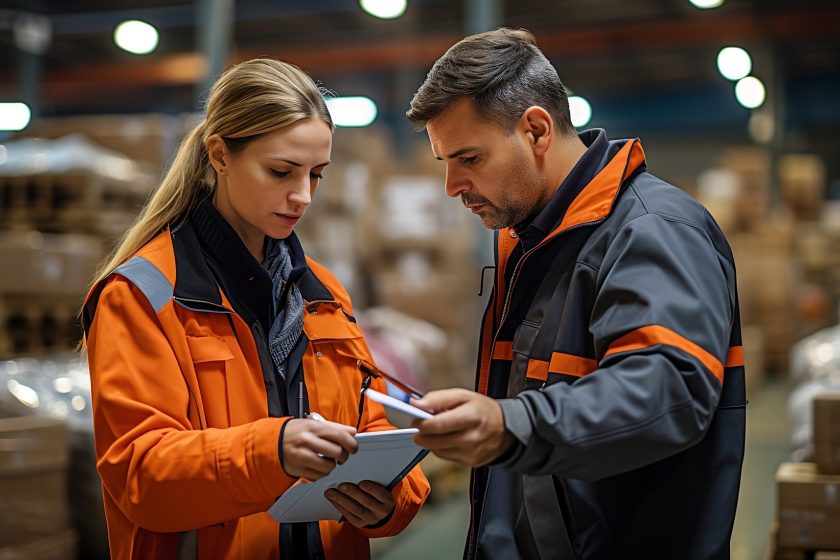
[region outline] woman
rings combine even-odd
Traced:
[[[328,496],[345,520],[280,526],[264,511],[299,478],[320,479],[356,450],[355,425],[362,431],[391,429],[380,406],[359,401],[361,385],[383,383],[360,374],[359,361],[372,361],[345,290],[325,268],[305,256],[293,228],[310,203],[330,156],[333,125],[320,90],[307,75],[294,66],[270,59],[256,59],[234,66],[221,76],[211,91],[204,121],[184,140],[165,178],[94,282],[82,312],[91,374],[98,470],[103,484],[112,558],[369,558],[368,538],[398,534],[414,516],[430,490],[418,466],[390,491],[377,484],[351,485]],[[327,422],[305,419],[309,412],[318,412]]]

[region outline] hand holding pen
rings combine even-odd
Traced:
[[[346,461],[349,455],[358,451],[358,444],[354,438],[356,431],[354,427],[327,421],[315,413],[311,413],[309,418],[294,418],[287,421],[283,429],[281,440],[281,466],[291,476],[317,480],[329,474],[337,465]]]
[[[361,528],[378,523],[392,512],[395,506],[395,500],[391,491],[382,485],[367,480],[356,484],[345,482],[335,488],[328,489],[324,495],[341,514],[343,520],[358,528]],[[311,412],[308,417],[319,422],[328,422],[316,412]]]

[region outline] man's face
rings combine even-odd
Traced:
[[[471,99],[463,98],[450,106],[446,111],[428,122],[426,127],[434,156],[446,163],[445,191],[449,197],[460,197],[465,206],[480,217],[484,226],[491,230],[517,225],[544,204],[547,185],[535,166],[534,158],[526,132],[518,126],[509,134],[497,124],[479,118]]]

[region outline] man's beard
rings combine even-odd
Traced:
[[[461,198],[464,205],[474,206],[478,204],[485,204],[480,217],[482,223],[487,229],[496,230],[514,226],[522,222],[535,211],[542,197],[542,177],[533,169],[529,165],[525,158],[520,154],[517,158],[510,173],[502,179],[502,189],[497,202],[492,202],[488,199],[468,192],[462,194]],[[516,192],[516,197],[510,196]]]

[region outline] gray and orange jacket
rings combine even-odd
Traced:
[[[708,212],[687,194],[647,173],[641,143],[637,140],[608,142],[603,131],[586,131],[579,136],[589,148],[584,158],[597,158],[591,180],[559,187],[568,204],[546,206],[552,227],[538,244],[524,251],[516,229],[497,231],[495,286],[483,320],[476,390],[501,400],[507,429],[515,436],[515,448],[492,465],[474,470],[471,484],[472,516],[465,554],[467,558],[625,559],[630,558],[687,560],[728,558],[744,451],[745,391],[735,267],[727,241]]]
[[[417,466],[393,490],[397,506],[389,519],[381,526],[361,529],[336,521],[280,526],[265,512],[277,497],[299,480],[284,473],[277,448],[283,424],[302,409],[316,411],[329,420],[355,426],[362,383],[384,391],[381,379],[365,380],[358,368],[358,360],[373,362],[345,290],[327,270],[307,257],[307,269],[298,284],[305,301],[303,354],[295,378],[290,367],[284,387],[276,388],[274,371],[259,324],[249,325],[235,312],[209,270],[190,222],[161,233],[89,293],[83,313],[91,375],[97,467],[102,481],[112,559],[195,557],[219,559],[297,558],[301,549],[314,559],[369,559],[368,538],[395,535],[408,524],[428,495],[429,484]],[[365,402],[359,431],[391,429],[380,404]]]

